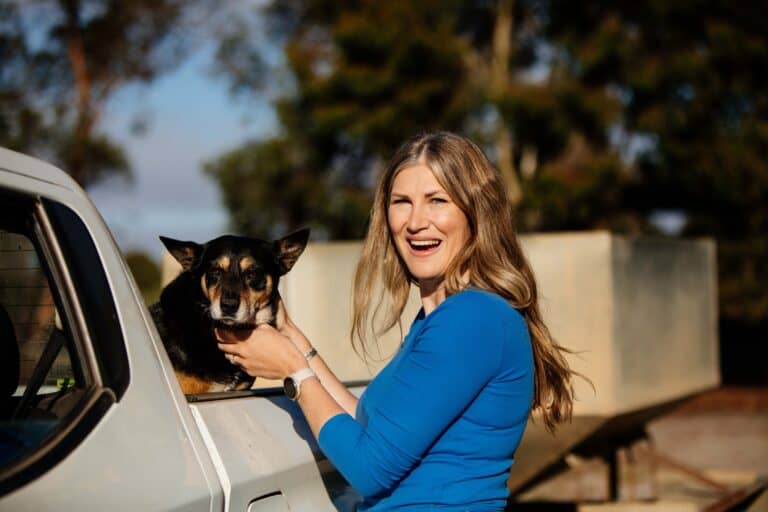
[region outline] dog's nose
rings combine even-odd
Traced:
[[[221,298],[221,307],[222,313],[228,315],[232,315],[238,310],[239,306],[239,296],[236,294],[224,294]]]

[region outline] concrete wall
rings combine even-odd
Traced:
[[[575,412],[585,414],[601,414],[612,409],[615,403],[615,368],[612,361],[614,324],[613,273],[611,258],[612,237],[609,233],[591,232],[526,236],[521,240],[537,280],[541,312],[551,333],[558,343],[575,352],[567,358],[572,368],[590,379],[595,387],[595,392],[585,379],[575,379],[574,384],[577,400]]]
[[[583,379],[576,379],[576,413],[610,415],[628,411],[712,387],[719,383],[715,243],[711,240],[680,240],[660,238],[627,238],[602,232],[523,236],[523,244],[538,280],[542,312],[552,333],[561,344],[576,352],[569,360],[573,368],[591,379],[595,390]]]
[[[705,239],[682,242],[668,239],[638,240],[614,238],[612,251],[614,312],[613,340],[615,348],[613,357],[616,407],[649,405],[669,395],[684,395],[719,383],[716,264],[714,243]]]
[[[537,277],[542,313],[557,341],[576,353],[568,357],[573,368],[591,379],[595,390],[584,380],[576,378],[576,414],[612,415],[681,396],[719,384],[715,245],[711,240],[630,239],[603,232],[583,232],[523,236],[522,242]],[[281,282],[281,290],[290,314],[334,370],[344,380],[370,379],[397,348],[401,338],[396,328],[381,340],[378,360],[365,363],[351,349],[349,334],[351,319],[351,285],[361,244],[356,242],[310,244],[293,269]],[[417,292],[413,290],[403,318],[405,332],[420,306]],[[167,255],[164,276],[170,276],[174,271]],[[262,381],[259,385],[268,386],[276,383]]]

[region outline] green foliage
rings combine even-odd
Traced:
[[[66,168],[72,168],[72,163],[82,159],[82,163],[78,165],[78,180],[81,184],[86,186],[99,181],[106,175],[121,175],[127,178],[131,178],[129,162],[123,150],[104,135],[96,134],[89,136],[79,136],[70,132],[58,133],[59,137],[56,141],[56,158],[59,162],[63,162]]]
[[[768,162],[768,37],[768,25],[761,2],[718,2],[602,2],[587,9],[568,1],[553,2],[549,36],[563,46],[569,63],[575,63],[575,76],[583,83],[609,87],[621,93],[623,122],[628,132],[650,134],[655,142],[640,155],[633,186],[628,190],[626,208],[642,216],[658,208],[683,211],[688,220],[683,234],[716,236],[719,248],[720,308],[723,316],[752,323],[768,316],[768,269],[764,263],[768,258]]]
[[[519,211],[521,225],[536,226],[541,230],[562,230],[609,229],[615,231],[637,231],[636,220],[622,212],[621,193],[624,186],[621,175],[623,164],[615,154],[607,153],[596,154],[591,152],[581,137],[575,136],[569,141],[569,148],[562,158],[546,164],[538,175],[525,182],[525,195]]]
[[[271,235],[311,224],[315,237],[358,238],[363,235],[372,196],[372,186],[383,162],[406,136],[421,130],[444,128],[458,129],[468,105],[461,86],[465,78],[462,63],[463,42],[453,29],[455,12],[442,8],[439,1],[412,3],[367,1],[336,8],[323,2],[306,2],[292,6],[275,2],[270,11],[276,25],[289,28],[284,51],[295,83],[295,94],[282,96],[275,104],[284,133],[271,139],[248,144],[208,164],[205,169],[219,181],[236,230],[247,233]],[[255,82],[248,76],[246,63],[259,61],[248,42],[239,39],[240,49],[233,48],[238,39],[228,37],[223,45],[233,85],[239,91],[243,84]]]
[[[125,255],[125,259],[144,298],[146,304],[151,304],[155,302],[159,299],[161,288],[161,271],[159,266],[145,253],[138,251],[130,251]]]

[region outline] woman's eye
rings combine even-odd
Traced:
[[[403,204],[408,202],[408,200],[403,198],[398,198],[396,199],[392,199],[391,204]]]
[[[439,203],[437,204],[447,203],[448,201],[447,199],[439,197],[435,197],[431,198],[431,200],[432,203]]]

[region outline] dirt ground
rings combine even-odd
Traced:
[[[768,475],[768,388],[748,388],[726,387],[708,392],[690,400],[674,411],[650,423],[647,429],[657,449],[663,453],[699,469],[713,471],[742,471]]]

